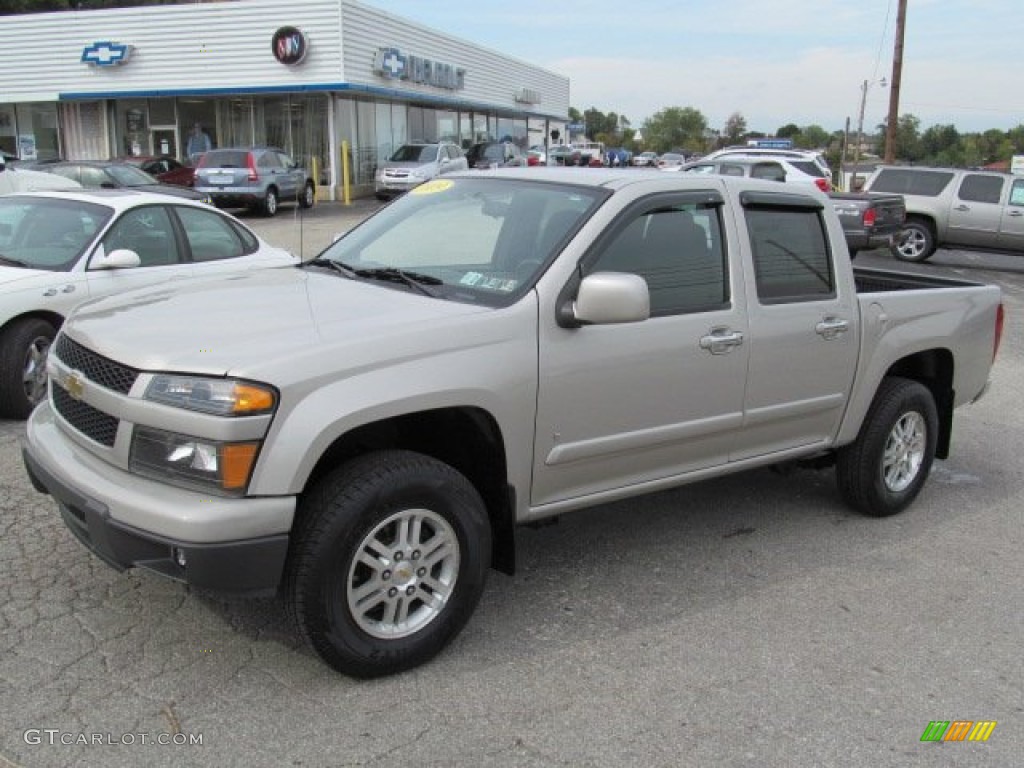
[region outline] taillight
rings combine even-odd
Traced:
[[[871,227],[875,225],[876,221],[877,213],[875,209],[869,208],[863,215],[862,220],[864,227]]]
[[[1004,317],[1005,315],[1004,306],[1001,302],[998,306],[995,324],[995,333],[993,353],[993,361],[995,360],[1000,344],[1004,326]]]
[[[823,192],[827,193],[831,191],[829,182],[826,178],[820,177],[816,177],[815,182],[816,186]]]
[[[248,177],[248,181],[255,182],[259,180],[259,176],[255,164],[254,154],[250,153],[247,155]]]

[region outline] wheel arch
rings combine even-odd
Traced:
[[[11,317],[0,327],[0,334],[15,324],[27,320],[38,319],[50,323],[58,332],[66,318],[60,314],[52,311],[38,309],[24,312]]]
[[[919,382],[930,391],[935,402],[939,421],[939,432],[936,445],[936,456],[942,460],[948,457],[951,440],[954,399],[953,385],[955,364],[951,350],[938,348],[917,352],[894,362],[885,373],[885,377],[901,377]]]
[[[508,481],[508,471],[503,438],[498,424],[491,414],[480,408],[466,406],[441,408],[398,415],[358,426],[336,438],[319,457],[306,481],[303,493],[325,475],[354,457],[373,451],[387,449],[404,449],[430,456],[451,466],[465,476],[481,495],[488,513],[492,532],[492,567],[507,574],[514,574],[515,552],[514,546],[515,490]]]

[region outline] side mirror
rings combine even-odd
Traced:
[[[643,278],[635,274],[612,272],[597,272],[583,278],[571,307],[573,319],[577,325],[590,324],[599,325],[638,322],[648,319],[650,315],[650,299],[648,285]]]
[[[98,257],[91,262],[90,269],[97,270],[122,269],[139,267],[141,263],[140,257],[136,252],[129,249],[115,249],[109,253]]]

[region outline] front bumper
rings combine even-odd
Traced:
[[[277,589],[283,573],[295,500],[291,497],[250,499],[212,498],[133,476],[81,452],[59,429],[47,402],[32,412],[22,444],[23,461],[34,488],[55,498],[64,523],[85,547],[118,571],[139,566],[193,586],[231,593],[271,594]],[[229,529],[237,531],[237,537],[224,536]],[[131,522],[147,521],[145,529]]]

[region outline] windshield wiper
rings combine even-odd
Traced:
[[[328,258],[318,257],[304,263],[298,266],[303,267],[311,266],[327,267],[341,274],[350,279],[357,279],[359,275],[356,270],[341,262],[338,262]]]
[[[355,274],[361,277],[386,281],[402,283],[421,292],[425,295],[435,298],[441,297],[439,293],[429,286],[443,285],[445,281],[433,276],[392,267],[386,268],[371,268],[354,270]]]
[[[31,265],[27,262],[0,254],[0,263],[25,268],[31,268]]]

